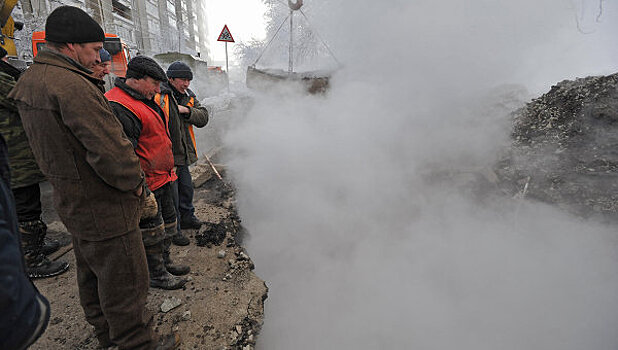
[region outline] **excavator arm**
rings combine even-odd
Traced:
[[[16,5],[18,0],[0,0],[0,24],[1,28],[0,41],[0,45],[7,51],[9,56],[17,56],[17,52],[13,38],[14,36],[14,32],[16,28],[16,24],[11,16],[11,12]],[[17,24],[18,29],[21,27]]]

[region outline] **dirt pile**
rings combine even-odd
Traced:
[[[216,177],[211,177],[196,188],[194,200],[197,217],[205,223],[200,230],[184,230],[191,240],[191,245],[184,247],[172,246],[172,255],[175,261],[192,266],[188,284],[182,290],[168,291],[150,288],[148,298],[148,309],[154,314],[153,323],[157,334],[177,332],[182,340],[181,349],[253,350],[264,319],[264,303],[268,290],[264,282],[253,273],[254,264],[241,244],[244,232],[235,209],[233,189]],[[43,187],[44,215],[52,231],[49,235],[59,239],[65,246],[62,250],[66,253],[62,258],[68,260],[72,266],[67,273],[53,278],[36,280],[35,284],[50,301],[52,309],[51,320],[47,331],[30,349],[96,349],[98,345],[91,326],[86,322],[79,301],[75,273],[75,259],[70,246],[70,236],[51,208],[51,188],[47,185]]]
[[[527,197],[553,204],[583,217],[597,217],[613,222],[618,222],[618,74],[607,76],[591,77],[568,81],[563,81],[552,87],[549,92],[529,103],[514,114],[513,143],[494,169],[500,180],[500,185],[512,194],[523,194]]]

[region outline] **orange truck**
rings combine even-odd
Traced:
[[[121,77],[125,77],[128,62],[131,58],[129,48],[117,35],[113,34],[105,33],[104,48],[109,52],[112,57],[111,72],[115,75]],[[33,56],[36,56],[37,52],[45,45],[45,31],[38,31],[33,33],[32,38],[32,44]]]

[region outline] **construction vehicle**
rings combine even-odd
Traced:
[[[126,77],[127,64],[131,58],[130,51],[127,45],[115,34],[105,33],[104,48],[109,52],[112,57],[111,71],[115,76],[122,77]],[[45,31],[38,31],[33,33],[32,38],[32,44],[33,56],[35,56],[40,49],[45,46]]]
[[[11,15],[12,10],[17,5],[17,0],[0,0],[0,25],[1,29],[0,38],[0,45],[8,52],[8,56],[17,59],[17,52],[14,40],[14,31],[23,29],[23,23],[14,21]]]

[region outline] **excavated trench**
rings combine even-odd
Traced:
[[[530,102],[512,114],[513,124],[512,141],[493,168],[439,174],[451,179],[460,178],[468,189],[482,196],[498,193],[549,203],[579,216],[614,223],[618,222],[618,184],[616,180],[618,164],[618,74],[560,82],[544,95]],[[264,319],[264,303],[268,290],[264,282],[253,273],[253,263],[242,246],[242,239],[245,233],[235,208],[233,188],[226,181],[223,167],[216,166],[214,172],[212,163],[202,162],[191,171],[196,189],[195,197],[196,215],[207,223],[198,231],[187,231],[192,243],[187,247],[172,247],[175,259],[192,267],[191,280],[182,291],[149,290],[148,308],[154,312],[155,329],[159,333],[179,332],[185,349],[253,349]],[[78,301],[74,258],[68,246],[70,237],[51,209],[51,189],[44,185],[44,216],[50,227],[50,236],[60,239],[65,246],[63,258],[71,262],[71,269],[64,275],[36,281],[37,286],[52,304],[52,317],[47,331],[31,349],[95,349],[97,345],[92,329],[85,321]],[[440,176],[431,176],[432,181],[440,181]]]

